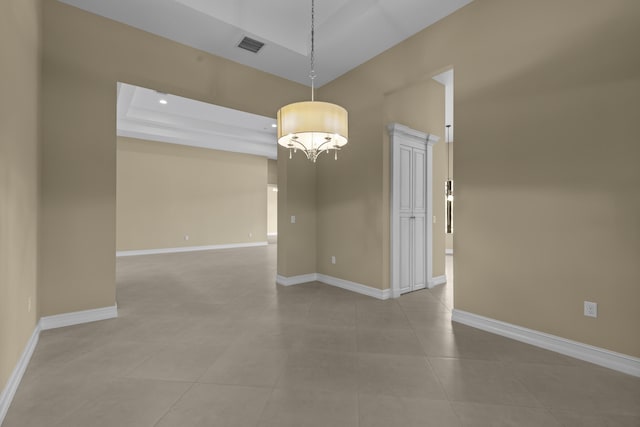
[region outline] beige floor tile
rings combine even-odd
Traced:
[[[287,360],[287,352],[281,349],[261,348],[249,345],[234,345],[221,354],[199,379],[198,382],[207,383],[271,387],[275,386],[283,371]]]
[[[357,348],[356,341],[356,331],[352,328],[335,327],[325,326],[306,326],[299,330],[300,333],[292,344],[290,349],[294,351],[317,350],[324,351],[347,352],[355,352]]]
[[[281,389],[276,389],[271,396],[264,411],[259,424],[260,427],[325,427],[329,426],[352,427],[358,427],[358,410],[357,393],[312,391],[301,392],[297,390]]]
[[[506,339],[494,344],[496,351],[497,358],[501,361],[549,364],[568,365],[574,366],[583,364],[579,360],[554,352],[513,340]]]
[[[355,327],[356,319],[356,305],[358,300],[353,297],[354,293],[339,289],[340,293],[333,293],[319,292],[315,298],[310,302],[309,319],[309,324],[323,325],[328,321],[327,326]],[[333,288],[327,285],[324,285],[329,288]],[[323,318],[327,318],[326,322]]]
[[[102,384],[93,377],[65,375],[53,375],[47,374],[36,376],[32,376],[27,373],[22,381],[2,426],[7,427],[38,427],[55,425],[70,413],[82,406],[85,402],[96,398],[102,391]]]
[[[532,407],[541,407],[540,403],[515,376],[510,374],[502,362],[456,359],[428,359],[446,391],[449,398],[453,401]]]
[[[71,412],[55,426],[58,427],[84,427],[88,426],[97,427],[123,427],[127,426],[136,427],[152,427],[185,392],[192,385],[188,383],[134,379],[116,379],[106,384],[103,391],[92,399],[88,400],[77,409]]]
[[[455,411],[461,420],[463,426],[484,427],[563,427],[546,409],[525,407],[492,405],[483,404],[454,402],[453,405]]]
[[[417,291],[404,294],[397,300],[398,304],[405,310],[418,310],[441,311],[451,311],[448,307],[442,303],[440,299],[434,296],[430,290],[425,289],[423,290]]]
[[[284,350],[289,351],[295,346],[299,346],[299,342],[305,331],[307,325],[302,323],[273,321],[262,321],[250,328],[237,339],[234,344],[240,346],[253,346],[258,349]]]
[[[357,313],[357,324],[358,328],[379,329],[411,329],[411,325],[404,312],[400,309],[366,311],[360,308]]]
[[[76,339],[69,337],[59,337],[50,333],[40,338],[27,369],[26,374],[27,378],[34,376],[52,374],[68,365],[80,357],[94,350],[96,346],[96,342],[91,340],[81,339]]]
[[[376,353],[389,354],[412,355],[421,355],[425,354],[418,338],[412,329],[368,329],[358,328],[357,333],[357,348],[359,353]]]
[[[278,381],[277,388],[305,390],[342,391],[354,392],[357,390],[356,359],[355,353],[344,353],[317,351],[306,351],[302,352],[293,352],[289,354],[282,375]]]
[[[161,425],[241,425],[284,426],[457,425],[460,418],[468,425],[555,425],[555,420],[566,426],[639,426],[640,380],[449,321],[453,298],[453,257],[446,257],[448,284],[403,295],[400,299],[382,301],[316,282],[289,287],[275,285],[276,245],[261,248],[255,248],[118,258],[116,275],[119,318],[44,331],[2,427],[151,426],[162,417]]]
[[[356,306],[357,314],[364,314],[376,312],[388,313],[392,314],[396,314],[400,316],[404,316],[404,312],[402,306],[398,303],[396,299],[379,300],[374,298],[369,298],[365,299],[361,299],[356,301]]]
[[[541,408],[530,408],[518,406],[512,406],[490,405],[475,403],[468,403],[454,402],[453,407],[456,413],[462,422],[462,426],[485,427],[564,427],[548,410]]]
[[[351,309],[336,310],[325,308],[324,304],[316,305],[312,304],[309,311],[306,321],[311,325],[318,326],[336,327],[347,328],[356,328],[356,323],[355,306],[351,305]]]
[[[359,398],[359,427],[387,427],[392,426],[415,427],[458,427],[462,425],[453,410],[450,402],[417,398],[366,394],[360,393]]]
[[[311,303],[307,301],[303,302],[296,302],[280,304],[276,304],[267,308],[267,309],[262,312],[258,319],[259,322],[277,322],[281,323],[286,322],[305,323],[309,313]]]
[[[143,378],[160,380],[194,382],[212,365],[221,353],[225,350],[225,346],[210,344],[179,344],[165,347],[154,354],[132,370],[126,376],[130,378]]]
[[[636,427],[640,426],[640,416],[634,416],[613,414],[603,415],[586,415],[582,413],[551,410],[552,413],[562,426],[567,427]]]
[[[108,342],[81,356],[76,359],[71,363],[67,364],[54,372],[59,374],[74,375],[88,375],[97,374],[114,377],[118,376],[123,377],[127,375],[134,369],[152,356],[166,347],[166,344],[151,342],[117,341],[113,342]]]
[[[557,410],[563,410],[596,415],[604,414],[627,415],[640,416],[640,378],[633,377],[598,367],[552,365],[518,363],[511,363],[508,368],[527,388],[535,397],[547,407]]]
[[[154,427],[210,427],[214,426],[237,427],[251,427],[257,425],[261,414],[272,391],[270,388],[259,388],[223,385],[203,384],[194,384]]]
[[[406,316],[412,327],[418,330],[427,328],[452,329],[453,327],[451,319],[451,312],[443,308],[431,309],[422,309],[420,310],[412,308],[406,308],[404,311]]]
[[[405,397],[424,398],[439,400],[446,399],[446,395],[432,369],[429,365],[425,357],[415,356],[376,354],[364,354],[360,353],[357,360],[358,388],[360,393],[377,394]]]
[[[414,329],[417,337],[422,346],[424,353],[431,357],[468,359],[491,360],[499,360],[498,350],[495,338],[484,332],[465,327],[454,325],[452,329],[446,328],[418,328]]]

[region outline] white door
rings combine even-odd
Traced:
[[[435,136],[422,133],[397,124],[389,125],[392,150],[391,220],[392,248],[391,285],[392,296],[396,297],[403,293],[427,287],[430,282],[431,267],[432,223],[430,219],[432,214],[431,189],[431,181],[432,145],[439,139]]]
[[[425,150],[400,143],[399,150],[399,203],[399,280],[400,294],[426,287],[425,262],[425,214],[426,210],[425,195]]]
[[[426,154],[424,149],[413,148],[413,168],[412,175],[413,211],[412,218],[413,222],[412,265],[411,269],[413,277],[411,290],[421,289],[426,287],[425,261],[426,261],[425,247],[426,235],[426,197],[425,190],[426,176],[425,172],[426,158]]]
[[[400,292],[404,293],[412,290],[413,276],[412,272],[413,244],[413,187],[414,183],[413,162],[413,148],[404,145],[400,145],[399,150],[399,162],[400,166],[399,177],[399,195],[400,199],[399,208],[399,221],[400,230],[399,234],[400,244],[400,255],[399,278]]]

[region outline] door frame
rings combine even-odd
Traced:
[[[438,136],[419,131],[398,123],[391,123],[386,127],[389,133],[391,157],[390,210],[390,234],[391,246],[390,278],[391,298],[398,298],[400,294],[399,273],[400,253],[399,225],[400,185],[400,171],[399,146],[403,144],[423,148],[426,154],[425,175],[425,200],[426,204],[425,221],[425,276],[427,283],[427,288],[433,287],[433,168],[433,145],[440,140]]]

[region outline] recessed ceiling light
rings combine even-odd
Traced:
[[[273,128],[277,128],[277,124],[272,124],[271,127]]]
[[[161,104],[165,105],[169,102],[165,99],[160,99],[159,102]]]

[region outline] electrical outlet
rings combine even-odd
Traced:
[[[597,303],[594,302],[584,301],[584,316],[597,318]]]
[[[188,241],[190,237],[188,236],[190,235],[184,235],[184,240],[187,241]]]
[[[435,224],[436,224],[436,216],[434,215],[432,219],[432,223]]]
[[[28,312],[31,312],[32,306],[32,302],[31,297],[28,297],[27,302],[27,308]]]
[[[249,234],[248,232],[248,237],[251,238],[252,238],[253,234],[250,232]]]
[[[331,256],[331,262],[332,264],[336,264],[336,258],[335,256]]]
[[[295,224],[296,222],[296,217],[297,216],[293,215],[291,217],[291,224]]]

